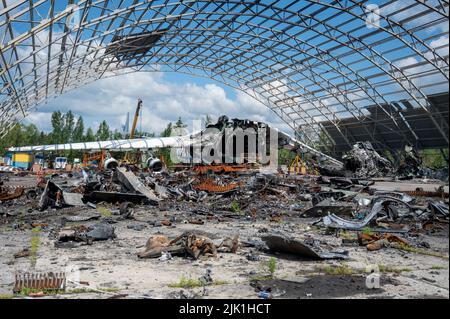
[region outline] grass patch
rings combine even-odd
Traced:
[[[97,293],[101,292],[110,293],[117,293],[121,291],[121,289],[117,288],[102,288],[98,289],[84,288],[75,288],[68,291],[64,294],[78,294]]]
[[[448,267],[438,265],[434,265],[429,269],[434,270],[446,270],[447,268]]]
[[[250,281],[267,281],[273,279],[273,277],[266,275],[255,275],[250,277]]]
[[[392,273],[399,274],[403,272],[410,272],[413,270],[411,269],[406,267],[404,268],[398,268],[390,266],[382,265],[378,265],[381,274],[382,273]]]
[[[277,267],[277,259],[275,257],[271,257],[268,261],[267,266],[269,274],[270,272],[270,277],[273,278],[275,274]]]
[[[356,275],[367,274],[369,270],[358,268],[353,268],[348,266],[344,264],[345,265],[335,266],[316,267],[315,270],[310,274],[325,274],[331,276],[351,276]],[[383,273],[386,274],[390,273],[399,274],[403,272],[410,272],[413,270],[409,268],[398,268],[391,266],[384,265],[380,264],[378,267],[379,273]]]
[[[33,228],[32,231],[33,236],[32,236],[30,244],[30,258],[31,266],[34,268],[37,262],[37,253],[39,249],[40,243],[40,235],[41,231],[42,231],[40,227],[36,227],[38,228]]]
[[[365,270],[360,269],[352,268],[346,265],[342,265],[340,266],[328,266],[317,268],[316,269],[319,273],[323,273],[327,275],[334,276],[346,276],[358,274],[365,273]]]
[[[340,238],[348,240],[356,240],[357,238],[358,237],[353,234],[347,231],[341,231],[339,234]]]
[[[22,296],[28,296],[31,294],[36,294],[43,293],[45,297],[46,296],[52,296],[57,295],[62,293],[64,291],[52,289],[35,289],[27,288],[23,288],[15,295]]]
[[[0,294],[0,300],[7,300],[15,298],[15,296],[11,294]]]
[[[204,285],[199,279],[195,279],[189,278],[182,276],[179,281],[180,282],[169,284],[168,287],[171,288],[178,288],[189,289],[203,287]],[[214,280],[212,284],[214,286],[215,286],[225,285],[229,283],[226,281],[219,280]]]
[[[108,218],[112,216],[112,213],[108,208],[104,207],[98,207],[97,209],[101,215],[103,217]]]
[[[240,205],[238,201],[234,200],[231,204],[230,207],[231,211],[235,213],[241,213],[241,210]]]
[[[403,244],[395,244],[393,247],[400,250],[413,253],[441,258],[447,260],[449,260],[449,257],[445,255],[435,252],[422,249],[405,245]]]
[[[33,234],[40,234],[42,231],[41,227],[35,227],[37,228],[33,228],[32,231]]]

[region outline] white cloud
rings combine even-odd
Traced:
[[[449,36],[447,35],[445,36],[443,36],[438,39],[433,41],[430,43],[430,47],[436,49],[436,53],[440,55],[441,56],[448,56],[449,54]]]
[[[226,90],[217,84],[205,80],[202,84],[189,82],[175,83],[167,79],[163,73],[139,72],[101,80],[70,92],[41,107],[38,113],[32,113],[29,118],[42,129],[50,129],[50,113],[58,110],[65,111],[72,110],[75,114],[82,115],[87,125],[96,128],[102,120],[107,120],[112,129],[119,129],[125,123],[128,111],[133,119],[138,97],[142,99],[144,106],[142,119],[139,123],[145,131],[160,133],[166,127],[168,123],[177,121],[179,117],[191,127],[192,121],[201,119],[208,115],[212,116],[214,120],[223,114],[231,118],[241,118],[269,123],[282,130],[289,131],[289,127],[283,121],[264,105],[244,92],[237,91],[234,98],[230,97]]]
[[[33,124],[35,125],[42,130],[47,131],[51,129],[51,113],[41,112],[33,112],[26,118],[25,123],[29,124]]]

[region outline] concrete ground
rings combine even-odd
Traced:
[[[220,222],[216,219],[208,221],[203,225],[183,224],[189,214],[182,211],[161,211],[155,208],[143,208],[136,212],[135,220],[125,220],[115,223],[117,239],[69,249],[55,248],[51,229],[56,227],[64,213],[58,211],[25,213],[20,216],[4,218],[0,230],[0,263],[2,270],[0,274],[0,294],[4,298],[11,298],[15,272],[20,271],[60,272],[69,269],[79,269],[81,282],[87,282],[89,286],[68,283],[67,293],[45,298],[258,298],[258,293],[251,281],[268,275],[268,262],[271,257],[276,257],[275,280],[271,282],[273,298],[449,298],[448,227],[439,235],[418,235],[413,240],[428,243],[430,248],[425,250],[437,256],[431,256],[389,248],[370,253],[365,247],[353,246],[342,246],[342,239],[310,226],[310,220],[287,216],[280,222],[274,223],[264,220],[234,219]],[[217,258],[206,258],[195,261],[181,257],[166,261],[155,259],[138,259],[137,255],[152,235],[178,236],[185,231],[204,232],[212,238],[229,237],[238,233],[242,241],[253,238],[258,238],[270,229],[284,231],[299,237],[311,236],[325,242],[331,247],[348,250],[351,259],[347,261],[313,261],[285,255],[265,253],[250,247],[241,247],[236,254],[221,253]],[[178,287],[183,277],[195,280],[205,274],[206,269],[211,269],[213,278],[218,285],[188,289]],[[367,275],[359,270],[381,266],[381,289],[370,290],[366,286]],[[32,268],[32,257],[14,258],[14,254],[30,246],[33,237],[39,237],[38,243],[36,265]],[[49,223],[48,227],[37,233],[30,229],[21,230],[14,228],[31,223]],[[173,227],[152,227],[150,223],[168,218],[176,220]],[[246,256],[250,251],[259,256],[260,261],[249,261]],[[144,230],[138,231],[127,227],[136,224],[145,225]],[[82,224],[89,225],[99,221],[91,221]],[[78,215],[87,213],[82,211]]]

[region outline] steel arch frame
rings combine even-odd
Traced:
[[[385,86],[394,89],[425,110],[448,144],[448,126],[438,119],[417,79],[439,77],[438,84],[449,80],[448,42],[448,29],[437,33],[434,28],[448,21],[449,2],[444,0],[411,0],[410,4],[402,6],[400,0],[385,0],[375,1],[380,10],[377,14],[379,25],[375,28],[367,10],[368,1],[295,0],[232,0],[228,1],[168,0],[151,1],[125,0],[66,0],[59,1],[51,0],[19,0],[9,5],[7,0],[2,0],[0,19],[0,136],[4,136],[13,125],[46,102],[49,98],[96,80],[125,72],[161,70],[181,72],[209,77],[247,93],[271,109],[294,130],[305,129],[313,134],[304,136],[305,142],[315,147],[320,146],[324,137],[317,118],[332,122],[350,146],[352,142],[340,126],[340,120],[345,117],[370,118],[363,110],[370,104],[377,105],[396,123],[391,108],[384,107],[396,101],[386,99]],[[160,41],[138,60],[118,60],[105,55],[106,48],[113,44],[110,39],[113,35],[147,31],[160,32],[163,25],[169,28]],[[72,29],[67,23],[76,12],[80,14],[80,24]],[[447,37],[447,43],[435,48],[431,42]],[[399,65],[408,58],[416,61],[405,68]],[[427,18],[427,23],[414,23],[414,18]],[[349,95],[361,92],[364,97],[352,99]],[[411,75],[406,70],[425,68]],[[401,16],[413,9],[416,15]],[[400,9],[385,13],[390,6]],[[64,25],[62,33],[56,30],[59,25]],[[22,23],[28,25],[24,29],[17,26]],[[47,37],[47,44],[41,41],[42,36]],[[404,142],[412,142],[403,134]],[[325,136],[328,141],[334,143],[331,137]],[[432,35],[424,38],[425,32]]]

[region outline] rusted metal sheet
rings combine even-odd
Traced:
[[[208,166],[198,166],[194,168],[194,171],[198,173],[205,174],[209,172],[219,173],[223,172],[225,173],[242,172],[247,170],[251,167],[247,165],[232,165],[234,166],[226,165],[210,165]]]
[[[439,191],[435,192],[425,191],[408,191],[404,193],[410,196],[418,197],[422,197],[441,198],[449,198],[449,193],[447,193]]]
[[[21,274],[17,273],[15,276],[14,293],[19,293],[24,289],[47,290],[53,290],[64,291],[66,288],[66,275],[63,273],[51,273],[25,273]]]
[[[214,182],[210,180],[206,180],[206,181],[200,183],[192,186],[197,191],[203,191],[213,193],[228,193],[236,190],[242,185],[238,183],[233,183],[226,185],[218,185],[214,183]]]
[[[0,194],[0,201],[7,201],[15,199],[21,197],[24,193],[24,188],[22,187],[18,187],[12,192],[8,192],[8,191],[1,193]]]

